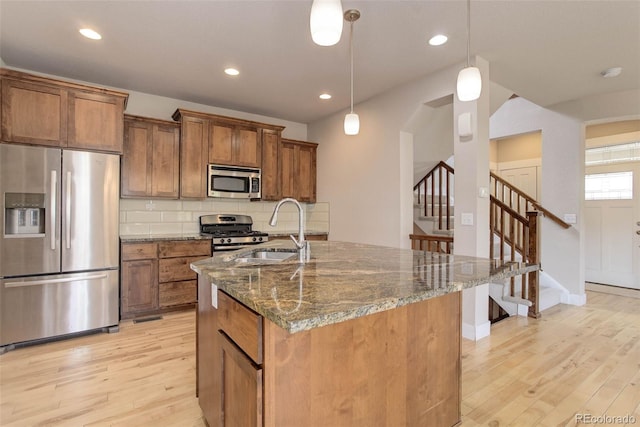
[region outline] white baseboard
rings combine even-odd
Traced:
[[[487,322],[479,325],[473,325],[466,323],[462,322],[462,337],[470,340],[477,341],[490,335],[491,324],[488,320]]]
[[[584,294],[576,294],[562,295],[561,300],[562,303],[572,305],[578,306],[582,306],[586,304],[587,300],[587,298],[586,293]]]

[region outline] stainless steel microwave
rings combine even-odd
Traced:
[[[257,168],[238,167],[222,165],[208,164],[208,197],[224,198],[261,199],[261,169]]]

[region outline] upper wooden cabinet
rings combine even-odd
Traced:
[[[291,197],[303,202],[315,203],[316,199],[316,162],[317,144],[308,142],[285,139],[282,139],[280,150],[280,171],[281,197]]]
[[[175,199],[179,198],[179,135],[180,127],[178,123],[129,115],[124,115],[124,151],[122,159],[121,176],[121,194],[122,198],[131,197],[151,197]]]
[[[181,142],[180,155],[181,159],[180,192],[180,198],[205,198],[207,191],[207,164],[218,164],[234,166],[262,167],[262,155],[263,133],[267,132],[276,133],[278,140],[280,134],[284,127],[245,120],[179,109],[172,115],[173,119],[181,123]]]
[[[6,69],[0,69],[1,85],[1,137],[3,142],[9,142],[121,153],[123,149],[123,117],[128,94],[111,90],[57,80]]]
[[[262,169],[261,173],[262,185],[261,192],[262,196],[262,200],[278,200],[280,196],[279,163],[280,154],[281,136],[280,132],[264,129],[262,135]]]
[[[258,128],[230,124],[223,122],[212,121],[210,125],[209,152],[208,163],[234,166],[261,167],[261,140]]]

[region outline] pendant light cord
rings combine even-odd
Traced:
[[[471,40],[470,31],[470,0],[467,0],[467,68],[470,67],[470,38]]]
[[[351,21],[350,24],[350,69],[351,67],[350,76],[350,87],[351,105],[350,112],[353,113],[353,74],[354,76],[353,67],[353,21]]]

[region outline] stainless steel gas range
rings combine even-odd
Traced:
[[[269,241],[268,234],[263,232],[252,230],[253,222],[251,217],[246,215],[232,214],[212,214],[200,216],[200,228],[201,234],[212,238],[212,249],[214,252],[235,250],[254,245]]]

